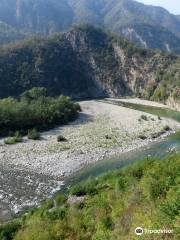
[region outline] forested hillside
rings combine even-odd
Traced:
[[[109,96],[118,97],[116,96],[135,95],[159,101],[165,102],[172,97],[175,101],[179,99],[180,77],[180,59],[175,55],[166,54],[156,51],[141,49],[136,47],[121,37],[106,32],[98,28],[95,28],[89,25],[84,25],[75,27],[68,32],[61,34],[57,34],[53,37],[46,39],[41,38],[22,42],[21,43],[2,48],[0,54],[0,97],[17,96],[24,91],[34,87],[47,87],[49,94],[56,95],[63,94],[76,98]]]

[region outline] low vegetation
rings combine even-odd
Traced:
[[[34,88],[25,92],[21,95],[20,99],[16,99],[11,97],[0,100],[0,123],[1,135],[10,133],[11,132],[19,131],[23,135],[28,134],[28,139],[39,139],[39,130],[48,129],[60,124],[64,124],[76,118],[78,113],[80,110],[80,106],[77,104],[72,102],[68,97],[62,96],[56,98],[48,97],[45,88]]]
[[[60,142],[66,142],[67,140],[64,136],[60,135],[57,136],[57,141]]]
[[[166,131],[170,131],[172,129],[167,125],[163,127],[163,130]]]
[[[148,121],[148,117],[145,115],[141,115],[140,119],[145,120],[143,121]]]
[[[16,131],[14,135],[10,137],[9,137],[6,139],[4,141],[5,144],[10,145],[22,142],[22,137],[19,131]]]
[[[143,135],[139,135],[139,137],[142,141],[143,140],[147,139],[147,136]]]
[[[76,240],[124,240],[129,239],[134,240],[138,238],[134,233],[134,229],[138,226],[149,229],[173,229],[173,234],[161,235],[152,235],[152,234],[141,236],[140,239],[148,240],[155,239],[165,239],[178,240],[180,232],[178,227],[180,204],[180,185],[179,181],[180,173],[180,155],[176,154],[163,159],[148,159],[134,164],[120,170],[110,172],[103,176],[96,179],[91,179],[70,188],[69,193],[79,200],[80,196],[82,200],[69,204],[67,200],[68,196],[59,195],[53,200],[49,200],[43,204],[41,208],[30,210],[28,214],[5,225],[0,227],[0,240],[15,240],[61,240],[59,239]]]
[[[35,140],[39,140],[40,138],[40,133],[34,128],[29,130],[28,131],[28,139]]]

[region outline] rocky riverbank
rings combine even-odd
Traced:
[[[157,117],[153,115],[122,107],[108,104],[96,101],[85,101],[80,103],[82,108],[82,112],[77,120],[68,125],[57,128],[41,134],[41,140],[37,141],[31,141],[24,138],[24,142],[14,145],[5,145],[1,139],[0,154],[0,164],[8,165],[19,169],[23,169],[40,174],[45,174],[50,176],[61,177],[66,176],[86,165],[102,159],[107,156],[133,150],[161,138],[165,137],[176,129],[180,127],[180,124],[172,120]],[[59,134],[65,137],[68,140],[65,142],[57,142],[57,137]]]

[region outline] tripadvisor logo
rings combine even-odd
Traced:
[[[141,235],[143,234],[143,228],[139,227],[138,226],[135,230],[135,234],[140,236]]]
[[[139,236],[143,234],[173,234],[173,229],[150,229],[144,228],[144,229],[140,227],[137,227],[135,230],[135,234]]]

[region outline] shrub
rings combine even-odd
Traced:
[[[66,138],[61,135],[60,134],[57,138],[57,141],[60,142],[66,142],[68,140]]]
[[[79,210],[80,210],[84,209],[85,205],[85,203],[83,202],[79,202],[75,204],[75,207]]]
[[[70,193],[73,195],[80,196],[88,195],[86,194],[92,195],[96,194],[98,192],[97,187],[97,181],[95,180],[91,180],[87,181],[87,182],[76,185],[70,189]]]
[[[10,145],[15,144],[16,143],[14,137],[10,137],[4,140],[4,142],[5,144]]]
[[[48,219],[53,220],[53,221],[58,219],[62,220],[66,217],[67,209],[63,207],[61,208],[55,209],[52,211],[46,212],[46,217],[47,215]]]
[[[65,203],[67,199],[66,198],[64,195],[60,194],[58,194],[55,198],[55,199],[57,206],[60,206]]]
[[[76,110],[77,111],[81,112],[82,111],[81,107],[78,103],[74,103],[74,107]]]
[[[164,130],[159,131],[161,132],[154,133],[150,136],[154,139],[155,139],[159,137],[167,131]]]
[[[143,140],[147,139],[148,138],[144,135],[139,135],[139,138]]]
[[[152,181],[151,179],[150,186],[149,190],[151,198],[154,200],[161,197],[164,197],[166,193],[166,186],[165,181],[157,180],[153,179]]]
[[[107,140],[111,140],[112,138],[112,137],[106,134],[105,137]]]
[[[23,100],[28,102],[28,103],[32,101],[33,100],[35,100],[43,96],[44,98],[47,94],[47,89],[42,87],[35,87],[31,89],[26,91],[23,94],[22,92],[21,99]]]
[[[21,142],[22,142],[22,137],[19,131],[16,131],[14,135],[15,142],[18,142],[16,143]]]
[[[147,121],[148,121],[148,117],[145,115],[141,115],[141,119]]]
[[[170,219],[174,219],[179,215],[180,205],[180,200],[179,202],[180,196],[180,190],[177,185],[177,187],[176,188],[172,188],[168,193],[168,196],[167,196],[165,201],[162,203],[161,203],[159,207],[161,211],[170,217]]]
[[[38,131],[35,129],[31,129],[29,130],[28,131],[28,139],[35,140],[39,140],[40,139],[40,135]]]
[[[54,203],[53,199],[49,199],[45,201],[42,207],[43,212],[45,210],[53,209],[52,208],[54,207]]]
[[[103,218],[102,221],[103,226],[105,229],[112,230],[113,226],[113,224],[112,220],[110,216],[107,216]]]
[[[14,136],[8,138],[4,140],[4,143],[8,145],[12,145],[13,144],[22,142],[22,137],[20,133],[19,132],[18,130],[17,132],[15,132]]]
[[[166,131],[170,131],[172,129],[167,125],[163,127],[163,130]]]
[[[143,170],[141,166],[139,166],[135,167],[132,171],[133,178],[134,177],[138,179],[141,179],[143,176]]]
[[[126,182],[125,178],[120,176],[116,183],[116,189],[119,191],[124,191],[126,187]]]
[[[12,239],[15,233],[19,230],[21,226],[19,222],[14,221],[10,223],[9,223],[4,226],[0,226],[0,239],[4,240],[8,240]]]

